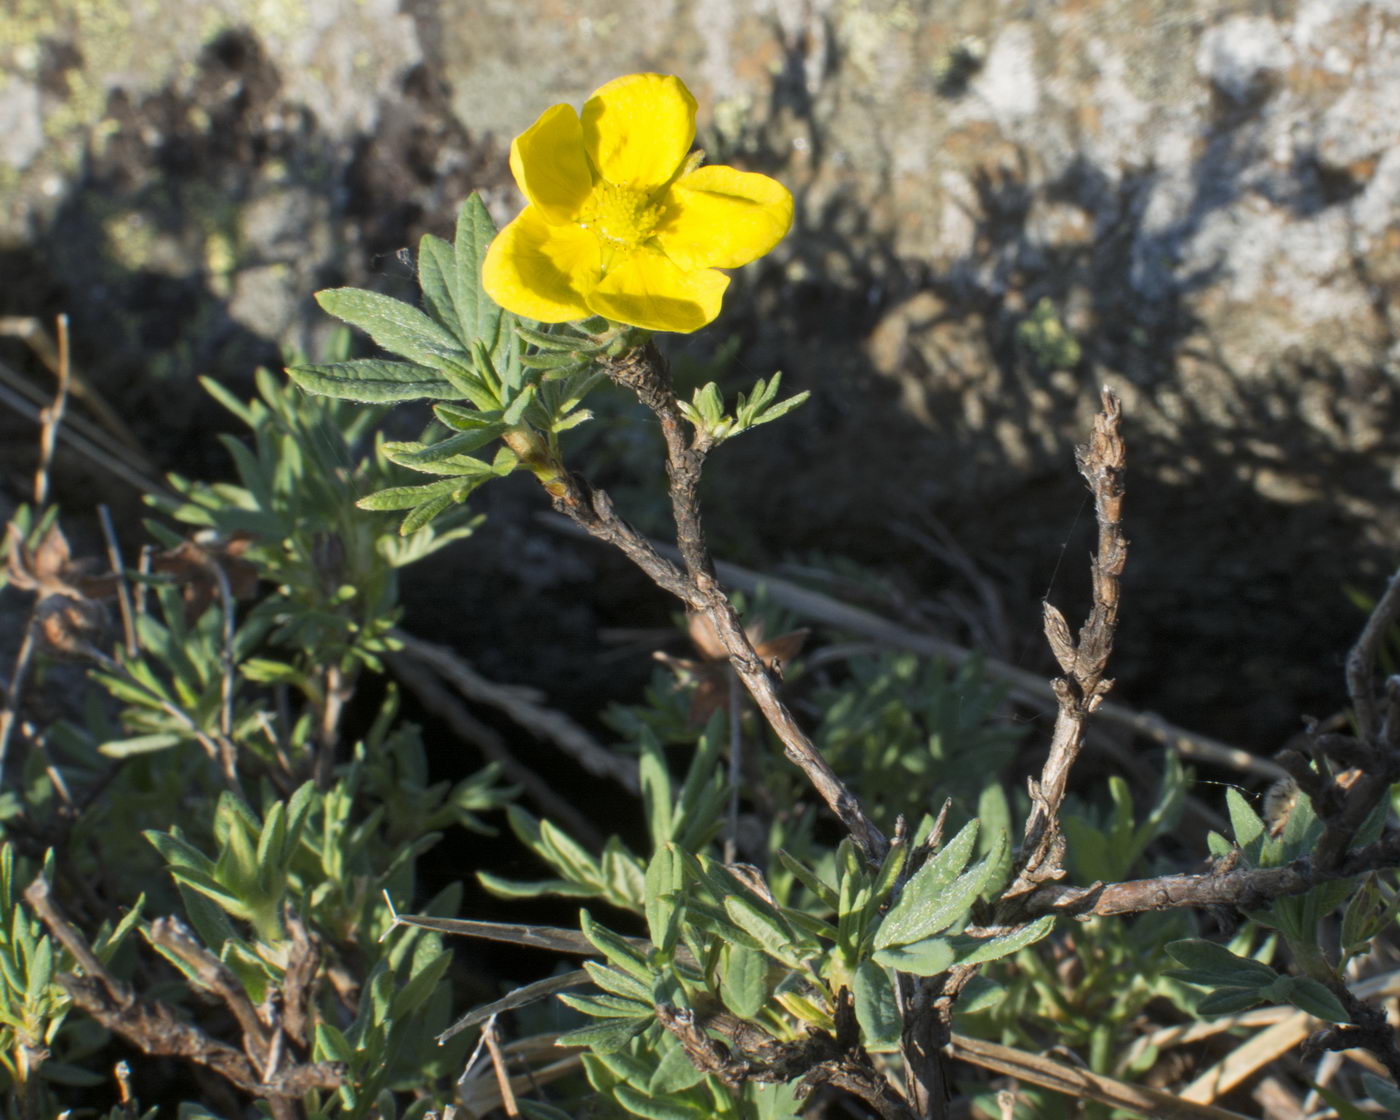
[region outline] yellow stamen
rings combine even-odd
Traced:
[[[661,207],[654,202],[648,192],[600,181],[595,186],[578,218],[579,225],[594,232],[600,240],[615,246],[635,248],[650,238],[661,216]]]

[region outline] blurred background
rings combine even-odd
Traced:
[[[68,313],[79,385],[75,402],[138,477],[228,475],[231,463],[213,436],[238,427],[197,385],[203,374],[249,396],[254,368],[317,353],[332,326],[311,298],[317,288],[352,283],[412,299],[414,246],[425,231],[449,237],[459,203],[475,189],[502,222],[520,206],[506,166],[509,141],[551,103],[579,104],[604,80],[641,69],[680,74],[700,101],[700,143],[712,159],[779,177],[798,198],[794,232],[771,256],[737,274],[723,316],[700,336],[665,340],[682,382],[714,377],[732,394],[781,368],[785,391],[812,390],[808,406],[715,456],[706,496],[715,551],[758,570],[817,576],[828,593],[1049,674],[1037,604],[1048,593],[1073,620],[1085,601],[1092,516],[1072,460],[1106,383],[1123,397],[1129,446],[1129,567],[1115,665],[1121,699],[1265,755],[1342,703],[1341,661],[1364,617],[1348,592],[1376,594],[1400,552],[1400,112],[1400,12],[1391,0],[942,0],[316,0],[4,0],[0,15],[0,389],[0,516],[29,492],[37,427],[16,401],[48,399],[53,379],[23,333]],[[481,492],[487,526],[407,581],[410,631],[450,641],[496,679],[534,684],[582,717],[647,679],[649,657],[606,645],[608,632],[664,625],[673,607],[617,559],[541,526],[539,494],[514,483]],[[665,524],[647,436],[619,403],[587,432],[576,463],[609,486],[624,513],[654,532]],[[109,503],[126,533],[139,538],[139,485],[60,450],[55,495],[72,515]]]

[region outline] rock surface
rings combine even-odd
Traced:
[[[425,231],[448,233],[459,200],[478,188],[501,219],[518,205],[504,160],[510,137],[555,101],[580,102],[601,81],[641,68],[682,73],[702,104],[701,141],[713,158],[781,176],[799,196],[795,232],[773,256],[741,274],[720,324],[674,351],[701,356],[730,333],[740,340],[732,383],[779,369],[816,399],[784,425],[721,456],[711,486],[718,537],[758,558],[818,550],[855,556],[932,595],[955,579],[907,535],[936,518],[998,583],[1028,634],[1045,591],[1071,608],[1082,574],[1087,522],[1070,456],[1106,383],[1124,396],[1131,456],[1129,589],[1118,666],[1125,697],[1266,751],[1294,729],[1300,708],[1321,716],[1339,706],[1339,657],[1360,623],[1344,589],[1374,590],[1400,550],[1400,114],[1400,6],[1392,0],[1073,0],[1035,5],[897,0],[534,0],[325,0],[321,4],[20,0],[0,37],[0,314],[72,315],[79,364],[167,468],[222,470],[207,433],[220,420],[192,384],[204,372],[243,387],[254,363],[276,362],[283,344],[315,350],[327,327],[308,295],[342,281],[407,293],[411,272],[397,254]],[[1039,666],[1048,659],[1031,644],[1001,652]],[[26,430],[8,418],[3,432],[17,448]],[[5,342],[0,357],[23,367],[23,351]]]

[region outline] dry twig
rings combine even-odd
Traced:
[[[295,1101],[313,1089],[334,1090],[343,1082],[343,1070],[338,1063],[306,1063],[278,1069],[269,1059],[277,1051],[239,985],[220,962],[192,940],[174,920],[153,923],[152,937],[194,968],[204,984],[222,997],[244,1032],[244,1053],[184,1021],[163,1001],[137,999],[127,986],[112,976],[60,910],[45,879],[40,875],[26,889],[23,896],[48,930],[73,956],[84,974],[64,973],[56,978],[80,1009],[148,1055],[181,1057],[215,1072],[246,1094],[266,1100],[278,1120],[294,1120]]]
[[[659,421],[667,451],[667,473],[678,547],[685,571],[660,555],[647,539],[617,516],[607,495],[572,475],[557,479],[552,491],[556,508],[596,538],[616,545],[662,588],[679,597],[688,608],[704,615],[764,717],[782,742],[788,759],[798,766],[843,825],[867,861],[877,864],[886,849],[885,837],[863,811],[861,805],[817,750],[780,698],[776,682],[753,647],[733,607],[720,586],[705,542],[698,501],[699,477],[710,442],[699,434],[690,441],[670,383],[669,369],[653,342],[604,366],[613,381],[631,390]]]
[[[1120,431],[1121,403],[1107,387],[1102,392],[1102,411],[1096,415],[1090,443],[1076,451],[1076,463],[1093,492],[1099,545],[1092,562],[1093,606],[1076,642],[1063,615],[1047,601],[1044,605],[1046,637],[1065,676],[1053,682],[1059,706],[1051,746],[1039,780],[1029,781],[1032,810],[1026,826],[1016,877],[1004,896],[1009,899],[1032,890],[1037,884],[1062,877],[1063,842],[1058,815],[1066,792],[1069,773],[1083,745],[1083,724],[1098,707],[1113,682],[1105,676],[1117,622],[1121,575],[1127,558],[1127,541],[1122,528],[1123,475],[1126,463],[1125,448]]]

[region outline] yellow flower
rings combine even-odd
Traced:
[[[616,79],[597,90],[578,115],[570,105],[554,105],[512,143],[509,165],[529,205],[493,239],[482,268],[484,289],[501,306],[521,316],[545,322],[562,322],[600,315],[610,320],[653,330],[691,332],[716,318],[730,278],[716,269],[739,267],[769,252],[788,231],[794,203],[788,190],[771,178],[721,165],[702,167],[689,155],[695,132],[695,100],[678,77],[640,73]]]

